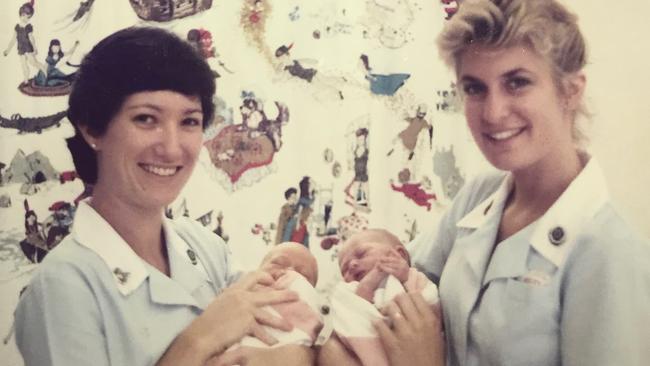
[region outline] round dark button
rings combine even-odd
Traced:
[[[321,308],[321,313],[324,315],[328,315],[330,311],[330,307],[326,305],[323,305]]]
[[[188,249],[187,252],[187,254],[192,264],[195,265],[197,264],[197,259],[196,255],[194,251],[190,249]]]
[[[563,228],[558,226],[558,227],[553,228],[549,233],[549,240],[552,244],[557,246],[562,244],[565,240],[566,236]]]

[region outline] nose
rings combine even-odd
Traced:
[[[503,119],[509,115],[509,99],[504,95],[496,91],[494,91],[487,94],[483,103],[483,108],[482,112],[483,121],[491,124],[500,123]]]
[[[155,148],[156,154],[164,161],[168,161],[170,162],[178,160],[182,155],[182,149],[181,132],[176,123],[164,123],[159,129],[159,138]]]

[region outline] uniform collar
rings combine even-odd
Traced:
[[[557,200],[538,221],[530,237],[530,243],[538,252],[557,266],[561,266],[569,253],[582,229],[609,200],[609,196],[604,176],[596,159],[591,158],[582,170]]]
[[[486,199],[479,204],[471,211],[455,224],[460,228],[476,229],[482,226],[493,215],[501,212],[502,210],[498,208],[504,204],[513,185],[513,178],[511,174],[507,174],[502,181],[497,190]]]
[[[568,253],[573,246],[578,235],[583,227],[609,199],[608,193],[604,176],[596,159],[591,158],[582,170],[545,214],[535,222],[529,238],[530,245],[548,260],[558,267],[562,265]],[[513,185],[513,179],[512,174],[507,174],[498,189],[457,222],[457,227],[475,229],[482,227],[493,215],[500,215],[503,210],[503,206]]]
[[[90,198],[79,202],[72,230],[76,241],[96,253],[106,264],[110,270],[119,292],[126,296],[130,294],[142,284],[150,275],[150,266],[145,263],[103,217],[89,205]],[[202,264],[198,261],[196,255],[186,242],[179,237],[171,227],[167,219],[163,217],[163,230],[166,240],[172,278],[187,288],[190,292],[205,282],[210,282],[206,271]],[[194,270],[187,271],[188,267],[194,267]]]

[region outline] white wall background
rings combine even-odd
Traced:
[[[291,119],[283,132],[283,150],[277,154],[266,175],[251,186],[231,192],[213,180],[210,164],[199,166],[183,194],[194,217],[212,209],[224,211],[225,229],[231,238],[231,249],[246,268],[254,267],[268,248],[259,236],[251,234],[252,225],[275,222],[283,201],[282,192],[305,175],[311,176],[321,189],[333,188],[335,219],[351,214],[351,208],[343,203],[343,190],[353,175],[348,167],[351,125],[367,114],[371,122],[370,161],[372,211],[366,215],[373,226],[388,227],[404,239],[413,219],[421,226],[433,225],[448,204],[441,191],[441,184],[431,171],[431,157],[418,160],[421,172],[433,181],[433,191],[443,198],[429,212],[389,189],[387,183],[401,166],[397,158],[384,158],[390,142],[405,125],[401,118],[420,103],[427,103],[435,127],[434,150],[454,146],[461,172],[468,178],[487,166],[471,142],[461,115],[435,112],[435,90],[446,88],[452,77],[436,57],[433,41],[444,21],[442,8],[436,0],[406,1],[414,11],[414,18],[407,28],[411,41],[399,49],[388,49],[375,40],[368,40],[354,35],[323,37],[317,43],[310,35],[312,30],[337,22],[352,22],[359,19],[372,1],[352,3],[334,0],[317,2],[276,0],[270,1],[273,11],[267,20],[267,32],[261,45],[273,50],[282,43],[295,42],[292,57],[317,59],[319,72],[330,75],[346,75],[364,82],[356,61],[360,52],[367,53],[377,72],[410,72],[411,78],[395,98],[377,98],[362,88],[344,86],[347,98],[342,103],[327,97],[327,88],[305,84],[302,80],[286,80],[276,73],[258,45],[246,37],[239,23],[242,1],[215,1],[209,12],[159,25],[184,35],[189,28],[204,27],[212,31],[216,48],[225,63],[237,73],[230,75],[215,67],[224,76],[218,80],[218,93],[235,112],[241,103],[240,90],[252,90],[270,106],[274,100],[286,102],[291,111]],[[650,2],[635,0],[610,1],[600,0],[573,0],[567,5],[577,13],[589,46],[587,104],[594,115],[591,150],[604,168],[613,200],[626,220],[645,236],[650,238],[650,221],[648,217],[650,177],[647,160],[650,155],[650,103],[646,101],[650,75],[647,70]],[[126,0],[97,0],[85,29],[62,28],[56,21],[77,8],[78,0],[36,1],[36,14],[33,19],[40,60],[44,59],[49,39],[60,38],[66,49],[78,38],[81,42],[75,61],[97,41],[117,29],[134,24],[147,24],[136,17]],[[22,259],[16,243],[24,237],[22,198],[18,185],[0,186],[0,194],[10,194],[14,206],[0,209],[0,336],[8,335],[19,289],[26,284],[34,267]],[[36,98],[23,95],[15,88],[21,80],[20,65],[14,49],[11,55],[0,58],[0,112],[3,117],[19,112],[26,116],[51,114],[65,108],[66,97]],[[18,135],[14,130],[0,129],[0,161],[8,164],[19,148],[28,153],[39,150],[46,154],[59,172],[73,168],[63,140],[72,130],[66,123],[61,128],[37,134]],[[81,186],[78,181],[69,184],[47,183],[40,194],[28,199],[42,220],[47,214],[47,207],[55,200],[71,200],[80,192]],[[0,46],[3,50],[13,33],[21,0],[2,0],[0,15],[4,29],[0,34]],[[322,275],[328,276],[335,271],[330,252],[322,251],[314,234],[311,249],[319,259]],[[12,340],[0,345],[0,359],[3,365],[22,365]],[[340,178],[332,177],[330,164],[323,162],[322,152],[329,147],[344,168]],[[291,22],[286,16],[296,6],[301,6],[301,21]],[[425,148],[418,150],[420,156],[433,153]],[[334,10],[348,7],[346,16]],[[398,3],[384,0],[379,3]]]

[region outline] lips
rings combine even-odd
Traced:
[[[492,141],[499,142],[507,140],[519,135],[520,133],[524,131],[525,127],[520,127],[522,128],[516,128],[499,131],[498,132],[486,133],[484,134],[488,139]]]
[[[150,164],[141,163],[138,164],[141,168],[149,173],[159,176],[163,177],[167,177],[175,175],[181,168],[180,166],[168,167]]]

